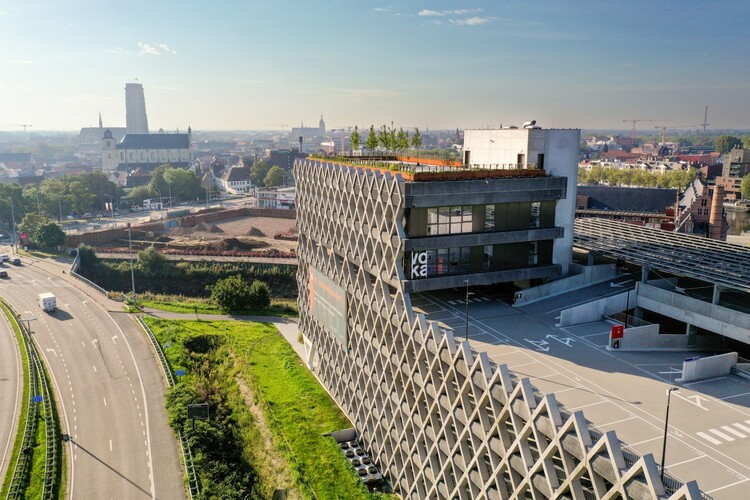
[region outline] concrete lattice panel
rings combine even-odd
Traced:
[[[696,482],[664,490],[653,455],[638,456],[622,447],[613,430],[603,434],[590,427],[581,411],[570,412],[558,404],[553,394],[540,394],[526,378],[520,378],[475,350],[412,311],[409,295],[403,292],[404,180],[397,174],[310,160],[297,160],[294,171],[297,187],[299,243],[299,296],[300,326],[308,347],[307,363],[361,433],[361,443],[401,495],[407,498],[536,498],[701,498]],[[310,314],[309,267],[317,269],[347,292],[348,346],[344,346]]]

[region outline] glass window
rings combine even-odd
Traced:
[[[530,223],[529,228],[539,228],[540,224],[541,202],[532,202],[531,206],[530,219]]]
[[[485,212],[484,231],[493,231],[495,228],[495,204],[485,205]]]
[[[536,265],[538,262],[538,241],[529,242],[528,265]]]

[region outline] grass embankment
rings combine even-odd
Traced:
[[[23,372],[23,388],[20,403],[20,413],[18,417],[18,425],[11,455],[9,459],[7,471],[0,490],[0,498],[7,497],[10,487],[16,463],[23,444],[24,432],[29,417],[27,404],[29,397],[30,388],[28,382],[29,378],[28,353],[19,326],[4,302],[0,299],[0,309],[12,326],[19,347]],[[36,426],[33,443],[30,450],[28,451],[31,467],[22,481],[20,492],[21,498],[41,498],[42,494],[46,456],[46,424],[43,404],[39,403],[38,411],[36,417]],[[58,466],[55,472],[56,498],[63,498],[64,492],[62,485],[64,480],[62,472],[63,468],[62,446],[60,442],[56,442],[58,461]],[[51,401],[53,409],[55,402]]]
[[[273,325],[230,321],[201,321],[167,320],[145,317],[162,346],[173,370],[183,369],[187,372],[167,394],[167,406],[173,428],[182,425],[190,440],[199,473],[202,490],[207,498],[243,498],[248,495],[271,499],[275,490],[286,490],[289,498],[374,498],[358,478],[331,438],[323,437],[323,433],[352,426]],[[191,424],[185,421],[185,404],[204,402],[210,403],[211,420],[197,422],[193,433]]]
[[[142,306],[176,313],[195,314],[228,314],[212,302],[210,298],[190,297],[179,295],[168,295],[146,292],[138,296],[138,303]],[[272,298],[271,305],[266,308],[236,312],[232,314],[241,315],[275,316],[288,318],[298,316],[296,299]]]

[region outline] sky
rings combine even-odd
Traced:
[[[624,3],[595,0],[443,0],[386,2],[370,0],[217,0],[198,2],[163,0],[109,2],[98,0],[5,0],[0,3],[0,130],[22,130],[19,124],[34,125],[30,130],[74,130],[97,125],[100,111],[105,126],[125,126],[124,83],[137,81],[143,85],[150,128],[209,130],[287,129],[293,126],[316,126],[322,114],[329,129],[394,123],[396,127],[428,129],[478,128],[517,125],[534,118],[543,128],[630,129],[623,120],[654,120],[638,123],[638,130],[653,130],[655,126],[694,127],[702,123],[706,104],[710,129],[750,128],[750,2],[739,0],[632,0]]]

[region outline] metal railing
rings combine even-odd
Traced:
[[[39,403],[33,399],[41,395],[45,422],[45,465],[42,480],[42,499],[51,499],[56,496],[55,483],[58,462],[56,442],[57,438],[57,423],[56,416],[44,366],[29,331],[28,327],[19,320],[20,316],[11,305],[4,301],[4,305],[8,308],[15,324],[19,329],[27,354],[29,378],[29,391],[27,405],[27,419],[22,442],[22,446],[14,469],[7,499],[14,499],[21,498],[22,494],[21,488],[24,484],[31,465],[29,453],[33,448],[36,431],[36,422],[39,410]]]
[[[183,461],[188,479],[188,492],[191,499],[200,494],[200,486],[198,480],[193,457],[187,437],[181,430],[178,433],[183,457]],[[153,332],[140,315],[134,315],[137,321],[146,333],[159,360],[166,380],[169,387],[175,386],[175,380],[170,367],[167,361],[160,344]]]

